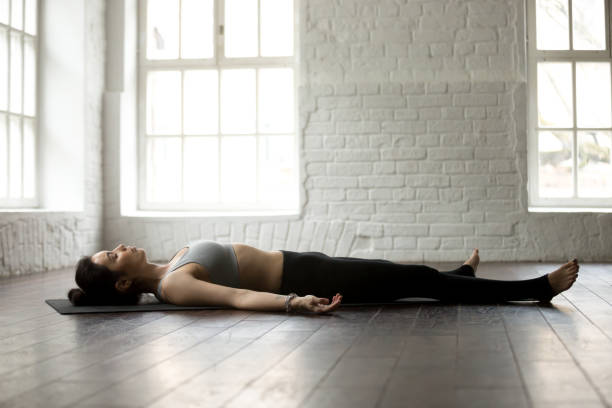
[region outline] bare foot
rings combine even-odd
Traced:
[[[467,265],[465,264],[470,265],[473,269],[475,275],[479,262],[479,255],[478,250],[476,247],[473,251],[472,255],[470,257],[467,261],[462,264]]]
[[[570,288],[576,280],[578,275],[579,266],[576,259],[573,260],[563,265],[559,268],[552,272],[547,274],[548,278],[550,284],[553,289],[554,296]]]

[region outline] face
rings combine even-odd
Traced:
[[[124,272],[140,270],[142,266],[146,263],[146,255],[143,248],[127,247],[121,244],[111,251],[101,251],[91,256],[94,263],[103,265],[114,271],[122,271]]]

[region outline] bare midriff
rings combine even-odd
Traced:
[[[283,267],[283,255],[281,251],[266,251],[241,243],[231,243],[236,255],[239,272],[240,287],[245,289],[275,293],[279,292],[281,287]],[[203,266],[196,263],[188,263],[176,269],[173,274],[187,273],[198,279],[211,282],[210,273]],[[184,247],[171,259],[170,264],[176,262],[187,251],[187,247]]]

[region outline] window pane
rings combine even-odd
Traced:
[[[605,19],[604,0],[573,0],[572,5],[573,35],[573,48],[577,50],[605,50]]]
[[[259,69],[259,132],[285,133],[292,132],[294,129],[293,72],[292,68]]]
[[[536,0],[536,27],[537,49],[542,50],[569,50],[569,25],[568,0]]]
[[[146,159],[147,169],[147,200],[151,202],[168,202],[181,200],[181,141],[180,137],[174,137],[170,138],[162,137],[147,138],[147,155]]]
[[[23,190],[24,198],[33,198],[35,195],[35,132],[33,119],[28,119],[24,119],[23,160],[23,183],[24,181]]]
[[[36,23],[37,21],[37,0],[25,0],[25,31],[30,34],[36,35],[37,31]]]
[[[189,70],[184,72],[184,134],[216,134],[218,130],[218,70]]]
[[[23,28],[23,17],[22,0],[12,0],[11,5],[11,25],[15,28],[22,30]]]
[[[259,149],[260,171],[259,175],[260,191],[260,201],[274,205],[284,204],[289,205],[294,199],[293,195],[294,173],[293,160],[294,139],[292,135],[283,135],[281,136],[261,136],[259,142]]]
[[[538,132],[539,180],[539,191],[541,197],[570,197],[573,193],[572,166],[572,132],[546,131]]]
[[[181,58],[212,58],[214,55],[213,30],[214,26],[214,9],[212,0],[182,0],[181,5],[182,10],[181,23]]]
[[[22,159],[21,126],[21,118],[17,116],[10,116],[9,143],[10,143],[9,166],[9,198],[21,198]]]
[[[289,56],[293,55],[293,0],[260,0],[261,4],[261,56]]]
[[[184,197],[186,201],[211,203],[219,201],[219,176],[218,137],[186,137],[184,140]]]
[[[181,110],[181,73],[178,71],[150,71],[147,77],[147,134],[179,134],[181,130],[180,128]]]
[[[24,37],[24,43],[25,47],[24,52],[24,114],[27,115],[34,116],[36,112],[35,96],[36,86],[36,57],[34,40],[29,37]]]
[[[10,64],[10,111],[16,113],[22,113],[22,90],[21,86],[22,78],[22,50],[21,35],[17,33],[11,33]]]
[[[0,28],[0,110],[7,110],[8,104],[8,73],[9,67],[8,62],[9,54],[7,30]]]
[[[8,176],[7,166],[8,164],[8,136],[6,120],[6,115],[0,113],[0,198],[4,198],[7,196]]]
[[[537,91],[538,123],[539,127],[573,127],[571,63],[538,63],[537,67],[538,77]]]
[[[580,63],[576,62],[576,93],[577,117],[578,127],[612,127],[611,108],[610,64],[608,62],[594,63]]]
[[[258,13],[257,0],[226,0],[225,5],[225,25],[224,32],[225,40],[225,53],[226,57],[252,57],[258,55]]]
[[[255,83],[255,69],[229,69],[221,71],[221,132],[227,134],[255,133],[256,112]]]
[[[0,23],[9,24],[9,0],[0,0]]]
[[[611,148],[612,132],[578,132],[578,196],[583,197],[612,197],[612,175]]]
[[[255,136],[232,136],[232,137],[221,137],[221,201],[227,203],[253,203],[256,199],[256,140]]]
[[[147,17],[147,59],[174,59],[178,58],[179,11],[178,0],[148,0]]]

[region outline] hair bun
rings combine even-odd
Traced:
[[[87,304],[87,295],[79,288],[72,288],[68,293],[68,297],[70,301],[74,306],[78,306],[82,305]]]

